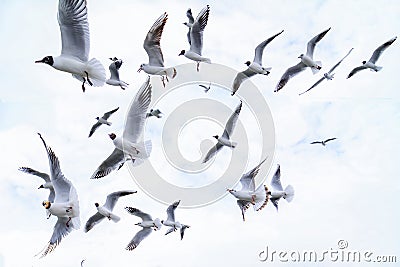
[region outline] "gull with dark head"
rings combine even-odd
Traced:
[[[161,118],[163,113],[158,109],[150,109],[150,111],[148,112],[146,116],[147,118],[152,117]]]
[[[206,155],[203,161],[203,163],[205,163],[213,157],[225,146],[233,148],[237,145],[237,143],[230,140],[230,138],[236,125],[236,123],[242,107],[242,101],[240,101],[240,103],[237,107],[234,112],[230,117],[226,124],[224,131],[221,137],[217,135],[213,136],[217,140],[217,144],[210,149]]]
[[[54,202],[50,202],[49,200],[43,201],[42,205],[48,210],[50,214],[58,217],[57,223],[55,224],[52,236],[48,244],[41,253],[41,257],[45,256],[56,248],[64,237],[70,233],[74,229],[79,229],[80,225],[79,212],[79,205],[78,196],[76,190],[70,181],[66,179],[61,171],[59,161],[52,149],[48,147],[41,135],[39,135],[45,147],[48,156],[50,168],[50,180],[54,188],[55,194]]]
[[[149,214],[145,213],[138,209],[130,207],[126,207],[127,212],[131,214],[132,215],[140,217],[143,221],[141,222],[134,224],[143,228],[143,229],[136,233],[136,234],[126,247],[126,250],[133,250],[138,246],[140,242],[148,236],[154,229],[154,231],[159,230],[162,226],[162,225],[159,218],[157,218],[153,220],[151,216]]]
[[[117,202],[120,197],[129,195],[135,193],[137,193],[137,191],[127,190],[122,190],[124,191],[120,191],[114,192],[108,195],[105,204],[102,206],[99,205],[99,203],[95,203],[96,209],[97,209],[97,213],[90,217],[86,223],[84,231],[87,232],[93,228],[96,225],[101,222],[104,218],[109,218],[107,219],[111,220],[116,223],[120,220],[120,217],[119,217],[112,212]]]
[[[202,9],[196,18],[190,26],[190,24],[186,24],[189,28],[188,41],[190,45],[189,51],[182,50],[179,55],[179,56],[183,55],[189,59],[193,60],[193,61],[197,62],[197,71],[199,71],[199,66],[200,62],[211,63],[211,60],[202,56],[203,42],[203,33],[208,21],[209,14],[210,8],[208,4],[206,7]],[[190,22],[190,17],[187,12],[187,14]],[[190,12],[191,16],[191,11],[189,8]]]
[[[149,58],[149,64],[141,64],[138,72],[142,70],[147,74],[156,75],[161,75],[164,88],[165,86],[165,78],[168,82],[168,78],[173,79],[177,73],[175,68],[173,67],[168,68],[164,66],[164,60],[162,50],[161,52],[160,42],[164,27],[166,23],[168,18],[168,14],[166,12],[160,16],[152,26],[147,34],[143,44],[143,46],[147,53]]]
[[[121,89],[125,90],[128,86],[129,84],[119,79],[119,70],[122,65],[123,61],[122,60],[115,57],[114,58],[110,58],[111,61],[112,59],[112,62],[109,67],[110,74],[111,74],[110,78],[106,80],[106,83],[113,86],[120,86]]]
[[[108,118],[120,108],[118,106],[117,108],[108,112],[104,113],[102,117],[97,117],[95,118],[97,121],[92,127],[91,129],[88,137],[91,137],[96,130],[103,124],[105,124],[109,126],[111,126],[112,123],[107,121]]]
[[[271,185],[274,190],[270,192],[270,197],[269,197],[273,205],[275,206],[276,210],[278,210],[278,201],[282,198],[286,200],[287,202],[291,202],[293,200],[294,194],[294,190],[293,186],[289,185],[284,189],[283,189],[280,178],[281,176],[280,170],[280,166],[279,163],[276,171],[271,181]]]
[[[44,63],[49,65],[58,70],[71,73],[73,77],[83,82],[82,87],[83,92],[85,92],[85,83],[87,82],[92,86],[103,86],[106,79],[105,71],[103,65],[95,58],[89,60],[90,41],[89,32],[89,27],[87,13],[86,0],[59,0],[58,9],[58,22],[60,27],[62,46],[61,55],[56,57],[51,56],[47,56],[40,60],[35,61],[35,63]]]
[[[167,209],[167,220],[161,220],[161,223],[165,226],[169,227],[169,228],[165,234],[166,235],[171,234],[169,233],[174,232],[178,229],[180,229],[181,240],[183,239],[184,233],[186,229],[190,227],[190,226],[182,224],[179,222],[175,220],[175,211],[179,204],[180,204],[180,200],[178,200],[171,204]]]
[[[326,146],[326,143],[330,141],[332,141],[338,138],[330,138],[322,141],[316,141],[309,143],[312,144],[320,144],[324,146]]]
[[[257,74],[267,75],[270,73],[271,67],[267,68],[262,66],[262,58],[264,49],[272,40],[283,32],[283,29],[282,31],[276,34],[262,42],[255,48],[255,55],[253,61],[254,62],[246,61],[245,63],[248,67],[246,70],[238,73],[235,78],[232,87],[232,94],[230,95],[234,95],[239,88],[243,81]]]
[[[128,112],[125,127],[122,136],[119,137],[114,133],[109,134],[110,139],[112,139],[115,148],[109,157],[105,160],[104,160],[91,177],[91,179],[96,179],[104,177],[116,169],[122,167],[126,160],[132,160],[133,164],[137,165],[143,162],[143,160],[150,156],[152,145],[151,140],[141,141],[141,138],[143,134],[145,120],[146,120],[147,111],[151,101],[152,87],[150,83],[150,77],[148,77],[146,81],[137,92]]]
[[[362,65],[355,68],[350,72],[347,78],[347,79],[351,77],[358,72],[365,69],[369,69],[376,72],[381,71],[382,67],[376,65],[376,63],[379,58],[385,49],[386,50],[397,38],[398,37],[394,37],[377,48],[373,53],[371,57],[368,61],[362,61]]]
[[[288,80],[304,70],[308,67],[312,70],[313,74],[317,73],[322,67],[321,61],[314,61],[313,57],[314,51],[316,45],[326,34],[331,28],[328,29],[314,37],[308,42],[307,47],[307,51],[305,55],[301,54],[298,58],[302,59],[297,65],[293,66],[286,70],[286,71],[282,76],[274,91],[277,92],[283,88],[287,84]]]

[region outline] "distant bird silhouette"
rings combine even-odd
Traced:
[[[323,144],[321,145],[326,146],[326,143],[333,140],[338,139],[336,138],[331,138],[327,139],[323,141],[315,141],[309,144]]]

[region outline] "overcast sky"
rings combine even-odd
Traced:
[[[396,77],[400,52],[398,39],[383,53],[377,64],[384,68],[379,72],[362,71],[347,81],[347,74],[364,60],[368,60],[378,46],[398,35],[400,7],[396,1],[345,1],[223,1],[213,2],[191,1],[173,1],[88,0],[88,14],[91,38],[90,58],[95,57],[103,63],[108,73],[109,57],[115,56],[124,60],[119,76],[131,85],[126,91],[108,85],[98,88],[87,86],[86,93],[82,93],[80,83],[67,74],[33,62],[47,55],[59,55],[61,46],[59,29],[56,17],[58,0],[2,0],[0,11],[1,90],[0,99],[0,150],[2,154],[0,244],[0,267],[39,266],[65,267],[78,266],[83,258],[86,266],[263,266],[269,262],[260,262],[257,257],[263,249],[293,251],[314,250],[321,253],[331,248],[336,249],[338,240],[346,240],[351,250],[370,251],[377,255],[396,255],[400,261],[399,230],[400,218],[397,195],[400,191],[399,173],[400,93]],[[164,237],[165,228],[151,234],[133,251],[126,251],[125,247],[140,227],[133,225],[141,220],[128,214],[123,207],[132,206],[165,220],[167,206],[146,195],[133,180],[126,167],[100,180],[88,179],[97,167],[114,149],[107,133],[122,131],[126,112],[137,90],[147,77],[136,72],[140,65],[148,60],[142,45],[146,34],[156,19],[165,11],[170,14],[161,41],[166,66],[190,63],[188,59],[177,56],[182,49],[188,49],[185,25],[187,8],[191,7],[195,17],[206,4],[210,4],[210,17],[204,35],[203,54],[215,62],[240,71],[245,69],[244,61],[253,59],[254,49],[261,41],[284,30],[264,51],[263,64],[273,68],[269,76],[255,76],[251,80],[264,96],[273,117],[277,149],[269,159],[270,173],[261,178],[268,184],[277,164],[281,164],[282,186],[292,184],[296,192],[293,202],[280,201],[279,213],[270,203],[259,213],[249,209],[244,223],[234,197],[229,195],[209,205],[198,208],[176,210],[176,219],[190,226],[181,242],[178,232]],[[75,186],[79,195],[82,227],[95,210],[94,202],[104,203],[107,193],[123,189],[139,190],[137,194],[121,198],[114,210],[122,219],[119,223],[104,221],[88,233],[78,230],[65,237],[55,251],[42,259],[34,257],[49,241],[57,218],[46,219],[42,201],[47,198],[48,191],[36,189],[42,183],[40,179],[18,171],[18,167],[25,166],[45,172],[49,171],[47,156],[36,132],[41,133],[60,159],[62,172]],[[162,171],[167,181],[182,186],[201,186],[212,182],[227,165],[226,160],[231,154],[230,150],[221,151],[203,181],[194,184],[187,174],[176,174],[174,169],[161,162],[164,155],[157,145],[169,112],[190,99],[205,97],[219,101],[233,111],[240,99],[230,97],[229,93],[211,93],[208,97],[195,86],[182,89],[159,104],[166,114],[163,119],[151,121],[147,126],[148,136],[153,136],[155,148],[149,160]],[[223,129],[218,123],[196,122],[182,130],[179,142],[182,155],[192,162],[201,158],[202,144]],[[309,69],[295,77],[278,93],[272,92],[287,67],[297,64],[299,55],[306,52],[306,44],[311,38],[329,27],[333,27],[315,48],[314,59],[322,61],[323,69],[314,76]],[[246,171],[261,161],[261,152],[249,106],[245,105],[239,119],[248,133],[250,155],[246,165]],[[325,81],[305,95],[297,96],[308,88],[348,52],[350,48],[355,48],[338,68],[333,81]],[[96,117],[116,107],[121,109],[110,118],[112,127],[103,126],[88,140],[87,135]],[[324,147],[308,143],[330,137],[338,138]],[[310,266],[306,263],[289,263],[281,265]],[[326,261],[324,267],[337,264]],[[360,266],[356,263],[345,266]]]

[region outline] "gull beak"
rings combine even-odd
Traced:
[[[142,67],[140,67],[137,72],[140,73],[142,71]]]
[[[44,62],[43,59],[41,60],[36,60],[35,63],[43,63]]]

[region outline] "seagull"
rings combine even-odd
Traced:
[[[114,214],[112,212],[119,198],[123,196],[129,195],[135,193],[137,193],[137,191],[127,190],[122,190],[124,191],[120,191],[114,192],[112,193],[107,196],[106,203],[102,206],[100,207],[99,203],[95,203],[96,208],[98,212],[92,216],[90,217],[85,226],[85,227],[84,231],[87,232],[93,228],[96,225],[102,221],[106,217],[110,220],[114,221],[115,223],[119,221],[120,219],[121,218]]]
[[[209,14],[210,8],[208,4],[206,7],[201,10],[196,19],[192,24],[185,24],[185,25],[189,26],[189,30],[190,34],[188,35],[188,39],[190,46],[189,51],[182,50],[179,55],[179,56],[183,55],[189,59],[193,60],[193,61],[197,62],[197,71],[199,71],[200,62],[212,63],[209,58],[202,57],[203,39],[203,33],[208,21]],[[190,15],[187,14],[190,23],[191,9],[190,11]]]
[[[164,78],[168,83],[168,78],[172,79],[176,76],[177,72],[175,68],[173,67],[168,68],[164,66],[164,60],[162,50],[161,52],[160,42],[164,27],[166,23],[168,18],[168,14],[166,12],[160,16],[152,26],[147,34],[143,44],[143,46],[147,53],[149,58],[149,64],[141,64],[138,72],[142,70],[148,74],[155,75],[161,75],[164,88],[165,84]]]
[[[81,267],[83,267],[83,262],[84,264],[85,260],[84,258],[81,262]]]
[[[293,66],[286,70],[286,71],[282,76],[274,91],[277,92],[283,88],[287,83],[289,79],[293,77],[308,67],[310,67],[313,73],[314,74],[318,72],[322,67],[320,61],[313,61],[313,55],[316,44],[322,39],[331,28],[328,29],[317,35],[308,42],[306,55],[302,54],[299,57],[301,60],[297,65]]]
[[[324,80],[326,79],[328,80],[332,80],[334,77],[334,73],[332,73],[341,63],[351,52],[353,49],[352,47],[348,53],[347,53],[345,57],[344,57],[337,63],[326,73],[325,73],[323,77],[321,78],[313,85],[308,89],[305,91],[299,94],[300,95],[301,95],[309,91],[315,87],[319,84]]]
[[[226,124],[224,131],[221,137],[217,135],[213,136],[218,141],[216,145],[211,148],[208,152],[203,161],[203,163],[205,163],[210,159],[217,154],[217,153],[223,146],[227,146],[233,148],[238,144],[235,142],[230,141],[230,137],[232,134],[242,107],[242,101],[240,101],[240,103],[237,107],[234,112],[230,117]]]
[[[106,80],[106,83],[113,86],[120,86],[121,89],[125,90],[128,86],[129,84],[119,79],[119,70],[123,62],[122,60],[115,57],[114,58],[110,58],[113,62],[110,64],[109,69],[111,76],[110,78]]]
[[[126,247],[126,250],[130,250],[130,251],[136,248],[142,240],[146,238],[152,231],[153,230],[155,231],[161,229],[162,225],[159,219],[157,217],[154,221],[152,218],[149,214],[143,212],[138,209],[130,207],[126,207],[125,209],[132,215],[140,217],[143,221],[135,224],[136,225],[141,226],[143,229],[136,233],[136,234]]]
[[[151,140],[146,140],[148,141],[138,143],[144,129],[144,122],[146,118],[147,110],[151,101],[151,91],[152,87],[150,83],[150,78],[149,76],[137,93],[133,102],[129,110],[123,134],[123,138],[117,137],[115,133],[108,134],[113,141],[115,148],[109,157],[105,160],[104,160],[91,177],[91,179],[96,179],[101,178],[107,175],[117,168],[119,169],[122,167],[126,160],[132,160],[135,166],[143,162],[143,159],[149,157],[151,150]]]
[[[382,68],[382,67],[375,65],[375,64],[385,49],[389,47],[397,38],[398,37],[394,37],[377,48],[373,53],[371,57],[368,61],[363,61],[362,64],[364,65],[355,68],[351,71],[347,78],[347,79],[351,77],[355,74],[360,71],[368,68],[372,71],[379,72]]]
[[[40,60],[35,61],[35,63],[44,63],[49,65],[58,70],[71,73],[73,77],[83,82],[82,87],[83,92],[85,92],[85,83],[87,82],[92,86],[103,86],[105,82],[106,78],[105,70],[102,64],[98,60],[94,58],[90,60],[88,58],[90,48],[89,27],[87,16],[86,0],[59,0],[58,11],[58,21],[61,33],[62,46],[61,55],[56,57],[51,56],[47,56]]]
[[[146,114],[146,118],[154,116],[154,117],[161,118],[162,116],[160,115],[164,114],[158,109],[150,109],[150,111]]]
[[[190,226],[179,223],[181,222],[175,221],[175,213],[174,215],[175,210],[178,206],[180,204],[180,200],[178,200],[171,204],[167,209],[167,220],[161,220],[161,223],[164,225],[169,227],[169,228],[165,234],[166,235],[177,230],[178,229],[180,229],[181,240],[183,239],[184,233],[185,230],[190,227]]]
[[[245,63],[248,67],[246,70],[238,73],[235,78],[232,87],[232,93],[231,95],[233,96],[239,88],[242,82],[251,77],[257,74],[269,75],[271,68],[267,68],[262,66],[262,58],[264,49],[266,46],[268,44],[276,37],[281,34],[282,34],[283,30],[282,31],[276,34],[262,42],[255,48],[255,55],[253,61],[254,62],[246,61]]]
[[[278,201],[282,198],[286,200],[287,202],[291,202],[293,200],[294,194],[294,188],[290,185],[288,185],[284,190],[283,188],[280,179],[280,166],[279,163],[276,171],[271,181],[271,185],[274,190],[276,190],[270,193],[270,199],[273,205],[275,206],[276,210],[278,210]]]
[[[203,88],[204,88],[205,93],[207,93],[211,88],[211,81],[208,86],[207,86],[200,84],[199,86]]]
[[[269,197],[270,192],[266,186],[261,184],[256,190],[255,185],[254,177],[258,174],[260,167],[265,161],[268,158],[266,158],[262,161],[255,167],[248,172],[242,175],[240,180],[241,186],[241,190],[239,191],[232,189],[227,189],[227,191],[237,198],[237,203],[240,209],[241,209],[243,221],[245,221],[245,217],[244,215],[246,211],[250,206],[251,203],[254,207],[254,210],[257,211],[261,210],[267,204]]]
[[[61,171],[59,160],[51,148],[47,146],[41,135],[39,135],[46,149],[49,161],[50,169],[50,180],[53,185],[55,193],[55,198],[53,203],[48,200],[42,202],[43,206],[53,215],[58,217],[57,223],[55,224],[52,237],[42,252],[41,258],[54,250],[65,236],[69,234],[74,229],[78,230],[80,226],[79,211],[79,205],[78,196],[76,190],[70,181],[65,178]]]
[[[97,122],[93,125],[91,129],[88,137],[91,137],[96,130],[103,124],[105,124],[109,126],[111,126],[112,123],[107,121],[108,118],[120,108],[118,106],[117,108],[108,112],[104,113],[104,114],[101,118],[97,117],[96,118]]]
[[[315,141],[309,144],[323,144],[321,145],[326,146],[326,143],[333,140],[338,139],[336,138],[331,138],[327,139],[323,141]]]

